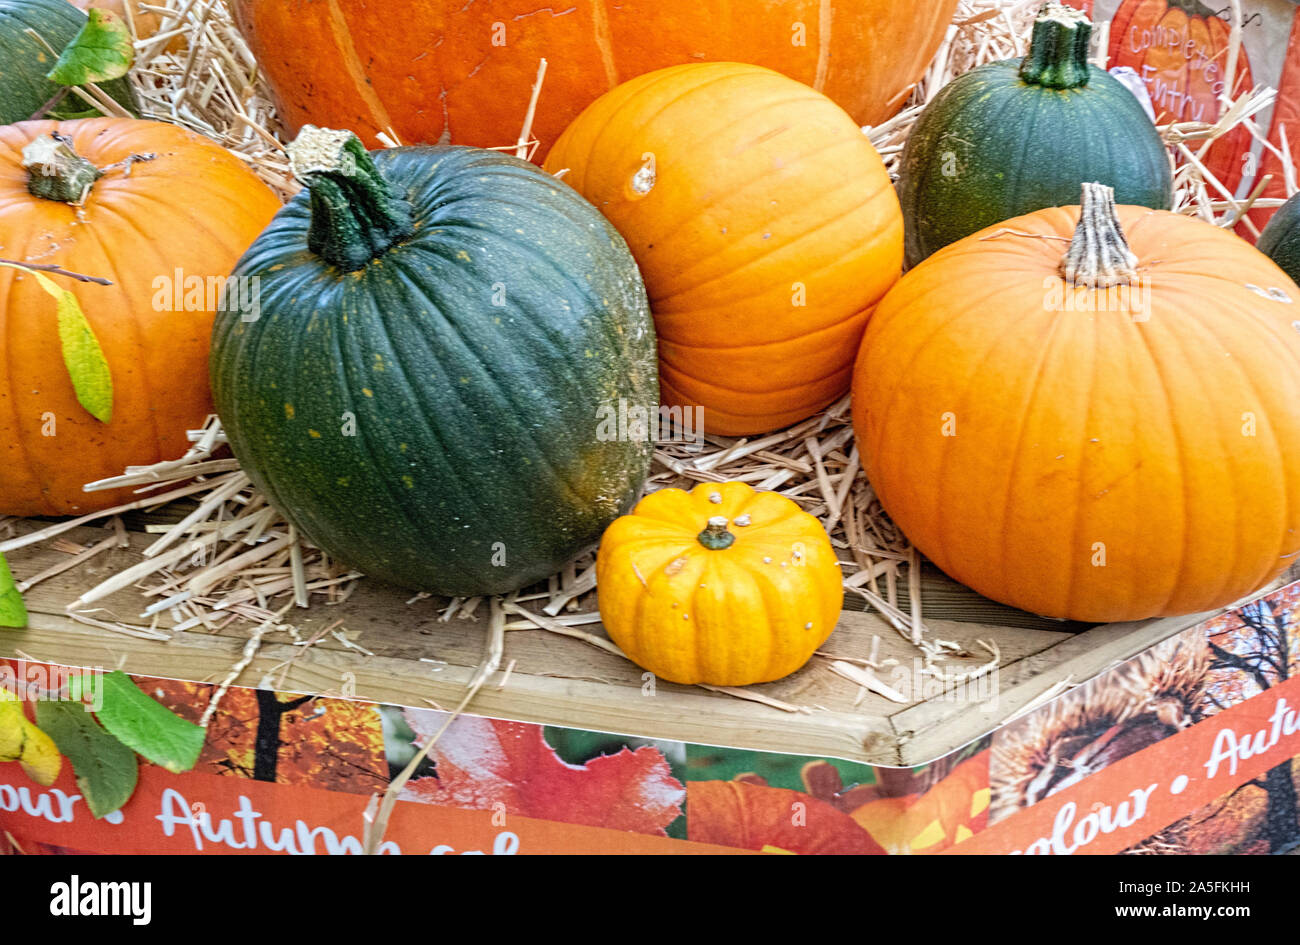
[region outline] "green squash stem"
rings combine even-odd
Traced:
[[[1107,288],[1123,284],[1132,285],[1137,277],[1137,259],[1130,249],[1120,227],[1113,188],[1097,183],[1085,183],[1083,187],[1080,218],[1067,253],[1061,264],[1061,271],[1067,282],[1076,287]]]
[[[710,550],[723,550],[730,547],[736,540],[735,535],[727,529],[728,519],[720,516],[709,518],[707,527],[696,537],[702,546]]]
[[[380,173],[359,139],[349,131],[338,131],[307,125],[287,148],[294,175],[310,190],[311,220],[308,236],[309,249],[332,265],[344,271],[359,270],[397,244],[410,237],[414,231],[412,207],[408,201],[395,193]]]
[[[22,149],[22,164],[28,175],[27,188],[30,193],[41,198],[77,206],[83,204],[93,184],[104,173],[94,164],[77,154],[72,145],[72,140],[64,135],[53,133],[35,138]]]
[[[1085,87],[1089,81],[1088,56],[1092,25],[1085,13],[1052,0],[1043,7],[1034,25],[1030,48],[1020,67],[1019,74],[1026,83],[1054,89],[1075,89]]]

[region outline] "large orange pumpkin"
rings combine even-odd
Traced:
[[[879,306],[866,332],[854,382],[854,420],[866,472],[886,509],[917,547],[947,573],[989,597],[1036,613],[1088,621],[1131,620],[1220,609],[1270,580],[1300,552],[1300,290],[1275,264],[1237,236],[1189,217],[1134,207],[1114,208],[1108,189],[1088,184],[1082,224],[1079,207],[1053,208],[1014,219],[953,244],[910,272]]]
[[[83,493],[83,483],[123,472],[124,467],[178,457],[188,446],[186,430],[200,426],[211,410],[207,358],[218,283],[279,208],[278,199],[238,159],[212,142],[169,124],[125,119],[94,119],[61,123],[38,120],[0,128],[0,256],[110,279],[111,287],[54,276],[59,285],[74,292],[105,354],[114,388],[111,423],[101,423],[79,404],[63,358],[53,301],[30,275],[0,268],[0,514],[63,515],[108,507],[131,497],[123,491]],[[106,171],[90,184],[82,207],[32,194],[29,185],[42,169],[24,166],[23,149],[42,136],[64,135],[81,160]],[[133,155],[154,156],[121,164]]]
[[[691,493],[669,488],[646,496],[629,515],[617,519],[604,534],[597,561],[600,613],[609,635],[638,665],[676,683],[739,686],[776,680],[796,671],[805,664],[836,627],[843,602],[842,576],[835,552],[820,522],[783,495],[756,491],[742,482],[699,484]]]
[[[634,79],[597,100],[565,132],[544,164],[599,208],[624,237],[642,270],[660,341],[661,390],[666,404],[703,409],[702,426],[712,434],[735,435],[770,432],[812,415],[848,391],[853,360],[869,310],[899,277],[902,259],[902,219],[899,202],[880,156],[844,111],[811,88],[758,66],[727,63],[677,66]]]
[[[375,132],[392,128],[404,143],[437,142],[446,132],[452,143],[491,147],[513,143],[521,127],[540,57],[551,63],[533,129],[545,151],[574,117],[597,96],[642,73],[689,62],[728,60],[751,62],[781,71],[826,93],[860,122],[875,124],[896,112],[934,54],[953,15],[958,0],[928,0],[901,10],[897,0],[766,0],[762,3],[725,0],[576,0],[548,7],[521,0],[389,0],[377,5],[371,0],[234,0],[235,17],[273,87],[280,113],[293,132],[306,122],[353,130],[373,145]]]

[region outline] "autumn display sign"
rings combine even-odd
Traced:
[[[1293,0],[1242,0],[1242,46],[1236,63],[1228,63],[1231,6],[1197,0],[1067,0],[1073,6],[1087,11],[1097,26],[1107,28],[1108,66],[1131,69],[1145,86],[1158,124],[1217,121],[1223,113],[1223,96],[1234,99],[1260,85],[1278,89],[1277,101],[1254,118],[1269,142],[1265,144],[1242,125],[1220,138],[1199,158],[1235,198],[1246,199],[1271,177],[1258,196],[1285,198],[1288,194],[1280,152],[1300,139],[1300,9]],[[1272,212],[1253,211],[1251,219],[1261,228]],[[1242,227],[1239,235],[1254,236]]]
[[[682,853],[986,853],[1054,855],[1134,853],[1271,853],[1300,845],[1300,583],[1171,637],[950,756],[912,770],[463,716],[449,724],[400,794],[376,851],[389,854]],[[363,852],[376,798],[447,719],[438,711],[235,687],[222,698],[194,767],[179,772],[141,756],[127,760],[134,789],[121,807],[104,814],[102,778],[124,773],[101,771],[91,749],[53,773],[49,765],[0,764],[0,849],[13,853],[357,854]],[[0,717],[0,758],[16,760],[52,682],[82,677],[67,668],[13,661],[0,664],[7,709]],[[182,720],[200,722],[214,690],[206,684],[133,676],[132,701],[147,697]],[[105,684],[107,705],[126,677]]]

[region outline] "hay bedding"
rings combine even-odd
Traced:
[[[361,577],[304,542],[221,450],[226,440],[216,419],[189,435],[194,446],[181,459],[127,471],[88,488],[135,487],[138,500],[108,512],[30,530],[0,516],[0,553],[42,541],[60,542],[69,559],[23,582],[23,590],[126,542],[121,514],[135,509],[152,510],[186,498],[197,505],[177,524],[148,526],[157,536],[139,563],[86,590],[68,609],[71,619],[121,633],[166,641],[181,631],[212,632],[242,625],[251,631],[244,652],[220,685],[215,702],[252,661],[265,636],[280,632],[305,649],[327,634],[302,639],[290,616],[295,607],[340,603],[351,595]],[[921,608],[919,556],[882,510],[861,469],[845,398],[814,418],[771,436],[735,440],[708,436],[702,444],[666,442],[657,445],[648,490],[733,479],[786,495],[823,522],[843,562],[846,591],[864,602],[920,651],[925,671],[950,684],[990,672],[1000,663],[996,647],[985,644],[986,653],[971,653],[928,632]],[[164,17],[157,36],[137,42],[138,64],[133,74],[146,115],[185,126],[228,147],[285,199],[300,189],[291,175],[270,96],[222,0],[163,0],[146,6]],[[460,708],[501,664],[505,630],[542,630],[621,654],[612,641],[583,627],[596,622],[594,553],[588,552],[540,586],[486,602],[482,598],[439,600],[440,620],[471,620],[487,611],[487,654]],[[907,134],[924,106],[951,78],[985,62],[1024,54],[1029,28],[1042,0],[962,0],[944,43],[897,117],[867,132],[895,176]],[[1182,123],[1161,129],[1177,153],[1175,209],[1227,226],[1235,225],[1252,206],[1275,206],[1282,201],[1236,201],[1199,160],[1210,142],[1243,122],[1261,140],[1265,135],[1251,120],[1276,97],[1272,89],[1244,89],[1217,124]],[[906,702],[871,672],[882,667],[874,647],[853,657],[820,653],[811,671],[833,672],[859,685],[859,702],[869,692]],[[95,605],[111,593],[134,585],[150,599],[148,629],[104,618]],[[114,535],[86,548],[59,537],[77,525],[107,520]],[[810,711],[749,690],[717,690],[785,711]],[[526,119],[515,143],[503,128],[503,149],[529,155],[533,146]],[[327,632],[363,658],[368,652],[334,624]],[[1281,154],[1289,193],[1297,189],[1290,154]],[[287,664],[263,677],[261,685],[283,686]],[[186,41],[178,51],[164,48],[178,35]],[[1241,23],[1240,1],[1233,0],[1231,15]],[[374,812],[381,826],[391,803]],[[900,586],[909,592],[903,609]]]

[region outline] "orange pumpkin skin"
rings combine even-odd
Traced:
[[[200,426],[212,410],[206,361],[214,312],[207,305],[207,279],[224,275],[279,208],[278,199],[239,160],[212,142],[180,128],[159,122],[103,118],[68,122],[36,121],[0,127],[0,256],[112,279],[111,287],[52,277],[59,285],[74,292],[103,349],[114,383],[113,416],[105,425],[78,404],[62,358],[53,300],[26,274],[0,268],[0,513],[19,515],[78,515],[132,499],[130,490],[84,493],[83,483],[121,473],[125,467],[176,458],[188,448],[186,431]],[[129,175],[112,170],[92,185],[79,219],[73,206],[30,195],[20,151],[35,138],[54,132],[69,136],[78,154],[102,169],[134,154],[155,153],[157,158],[132,164]],[[204,280],[203,308],[177,311],[171,288],[160,292],[161,278],[170,288],[177,272]]]
[[[901,207],[882,160],[854,122],[838,106],[806,86],[759,67],[731,62],[672,67],[625,83],[590,106],[566,131],[544,163],[596,206],[624,236],[643,273],[660,341],[661,394],[668,405],[703,409],[702,425],[710,434],[739,435],[770,432],[809,417],[848,392],[853,361],[869,311],[899,277],[903,252]]]
[[[1089,621],[1123,621],[1220,609],[1280,573],[1300,545],[1300,290],[1274,263],[1230,233],[1185,216],[1121,206],[1118,216],[1149,292],[1108,300],[1106,290],[1067,289],[1057,269],[1080,216],[1079,206],[1028,214],[953,244],[910,272],[879,306],[868,327],[854,377],[854,422],[865,470],[886,510],[923,553],[948,574],[988,597],[1040,614]]]
[[[387,0],[378,8],[368,0],[234,0],[234,16],[272,86],[280,114],[294,134],[305,123],[352,129],[373,147],[376,133],[391,128],[404,143],[437,142],[446,133],[451,143],[488,147],[513,144],[521,128],[541,57],[549,59],[549,69],[532,130],[543,156],[564,128],[596,97],[628,79],[674,64],[723,60],[751,62],[775,69],[823,91],[863,124],[875,124],[896,113],[940,44],[958,0],[931,0],[900,13],[897,0],[766,0],[762,4],[716,0],[574,0],[549,10],[521,0]]]
[[[842,575],[833,549],[820,523],[782,495],[756,492],[744,483],[705,483],[688,493],[672,488],[645,497],[630,514],[617,519],[604,534],[597,561],[600,614],[610,636],[634,662],[666,680],[677,683],[740,686],[780,679],[802,667],[835,628],[843,603]],[[699,539],[712,517],[724,517],[735,542],[721,551],[705,547]]]

